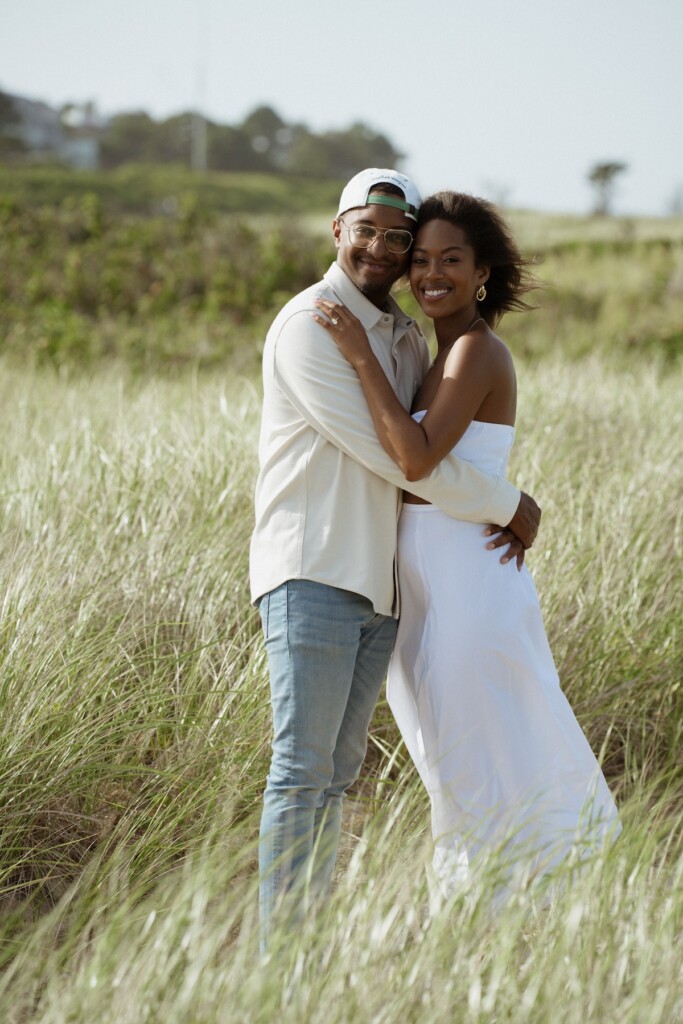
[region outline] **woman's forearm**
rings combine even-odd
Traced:
[[[430,463],[428,440],[421,426],[413,419],[400,402],[374,353],[369,352],[367,356],[354,362],[371,414],[378,438],[385,451],[400,468],[407,480],[412,481],[422,478],[430,471],[437,460]]]
[[[444,379],[424,421],[417,424],[401,404],[370,344],[367,333],[361,322],[345,307],[325,299],[319,299],[314,303],[326,316],[311,312],[312,318],[331,335],[335,343],[358,374],[378,438],[385,451],[400,469],[407,480],[414,482],[427,476],[448,453],[463,433],[483,397],[481,380],[478,387],[469,382],[465,394],[453,395],[459,389],[454,380],[447,380],[447,363],[444,367]]]

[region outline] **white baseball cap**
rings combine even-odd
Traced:
[[[415,183],[407,176],[393,169],[366,168],[354,176],[345,187],[341,195],[337,217],[351,209],[374,204],[391,206],[403,211],[405,216],[417,220],[417,212],[421,204],[421,197]],[[369,195],[372,188],[380,184],[390,184],[399,188],[404,193],[405,201],[396,196]]]

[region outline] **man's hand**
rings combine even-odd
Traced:
[[[505,528],[491,524],[485,531],[485,536],[491,536],[492,540],[486,545],[487,549],[492,550],[503,547],[507,548],[500,560],[501,564],[506,564],[514,558],[519,572],[524,564],[525,553],[525,549],[521,541],[509,528]]]
[[[514,558],[520,571],[524,562],[525,549],[532,545],[537,533],[541,516],[541,510],[533,498],[525,493],[521,492],[520,502],[513,518],[506,527],[491,525],[485,530],[485,535],[493,538],[487,545],[488,549],[493,550],[502,547],[508,548],[501,559],[503,565]]]
[[[525,492],[521,492],[520,502],[513,518],[507,525],[507,529],[515,534],[525,548],[531,547],[537,535],[541,517],[541,510],[533,498]]]

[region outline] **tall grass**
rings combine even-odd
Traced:
[[[246,581],[259,401],[253,382],[217,374],[158,381],[131,380],[122,369],[77,376],[4,368],[0,381],[1,600],[0,643],[0,1018],[9,1022],[154,1022],[426,1020],[668,1023],[683,1011],[676,940],[681,914],[680,642],[682,421],[679,370],[647,364],[623,372],[597,357],[583,362],[519,363],[521,411],[512,475],[545,506],[541,537],[531,557],[562,682],[621,803],[625,832],[578,877],[566,866],[565,893],[543,911],[533,887],[495,914],[489,899],[498,863],[494,852],[468,896],[439,909],[430,898],[425,865],[429,859],[428,808],[384,703],[377,708],[364,775],[349,803],[337,889],[329,907],[264,966],[258,962],[255,925],[254,846],[269,745],[267,676],[256,614],[249,608]]]

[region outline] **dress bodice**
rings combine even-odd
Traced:
[[[509,455],[514,439],[515,427],[505,424],[491,423],[473,420],[466,429],[463,435],[452,450],[455,455],[475,466],[483,472],[493,475],[499,475],[505,472]],[[426,413],[425,409],[413,414],[413,419],[419,422]]]

